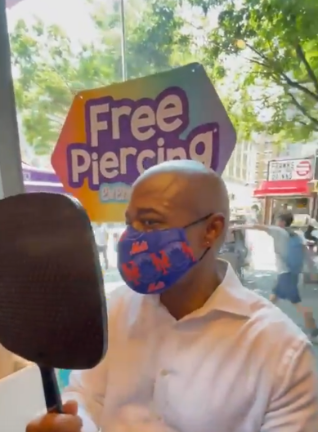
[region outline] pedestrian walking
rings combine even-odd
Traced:
[[[95,232],[96,246],[97,244],[98,253],[103,255],[102,256],[104,261],[105,269],[106,271],[109,267],[109,264],[107,251],[108,241],[108,234],[106,229],[104,225],[102,224],[98,224],[96,229]]]
[[[304,322],[305,330],[312,342],[318,343],[318,329],[314,318],[312,309],[303,305],[299,290],[299,282],[305,263],[307,252],[303,239],[291,228],[294,218],[292,213],[288,212],[283,212],[276,217],[276,225],[261,225],[257,224],[248,228],[256,229],[265,231],[273,238],[274,244],[274,249],[276,257],[276,264],[278,275],[276,284],[269,299],[275,304],[281,299],[289,301],[297,310],[302,315]]]
[[[113,244],[114,250],[117,254],[118,247],[118,244],[120,236],[118,232],[115,232],[113,236]]]

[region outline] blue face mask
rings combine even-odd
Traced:
[[[207,219],[210,214],[205,217],[198,220],[190,224],[183,228],[174,228],[163,230],[156,230],[148,232],[139,231],[130,226],[127,227],[118,244],[118,269],[125,283],[133,290],[142,294],[158,294],[167,290],[172,286],[193,267],[196,263],[202,259],[208,250],[205,251],[199,260],[195,258],[192,250],[186,237],[185,229]]]

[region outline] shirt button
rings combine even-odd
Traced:
[[[165,369],[162,369],[160,373],[161,376],[167,376],[169,373],[169,371]]]

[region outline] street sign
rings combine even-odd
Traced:
[[[295,170],[297,175],[302,178],[307,178],[307,177],[311,172],[312,170],[311,161],[307,160],[302,160],[297,163],[296,162],[296,166]]]
[[[268,171],[268,181],[294,180],[298,180],[302,179],[305,180],[311,180],[313,177],[313,168],[314,163],[313,159],[287,159],[283,160],[273,160],[269,162]]]
[[[166,72],[93,90],[84,91],[76,95],[69,112],[52,156],[52,164],[67,192],[78,198],[86,209],[91,219],[97,222],[123,222],[124,213],[129,197],[132,184],[143,171],[156,164],[170,159],[190,159],[197,160],[221,174],[229,159],[236,143],[236,133],[219,98],[202,65],[195,63]]]

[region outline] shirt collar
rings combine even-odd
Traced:
[[[232,314],[243,317],[248,318],[251,316],[251,299],[248,291],[241,283],[230,264],[224,260],[219,259],[220,265],[226,266],[224,279],[204,305],[199,309],[195,311],[181,320],[179,321],[183,321],[191,319],[204,317],[216,311]],[[146,295],[143,299],[155,305],[160,305],[160,300],[159,295]]]
[[[232,314],[248,318],[250,317],[252,312],[251,305],[251,299],[249,290],[244,288],[232,267],[228,262],[220,259],[220,264],[227,267],[225,273],[224,279],[201,309],[204,315],[205,315],[214,310]]]

